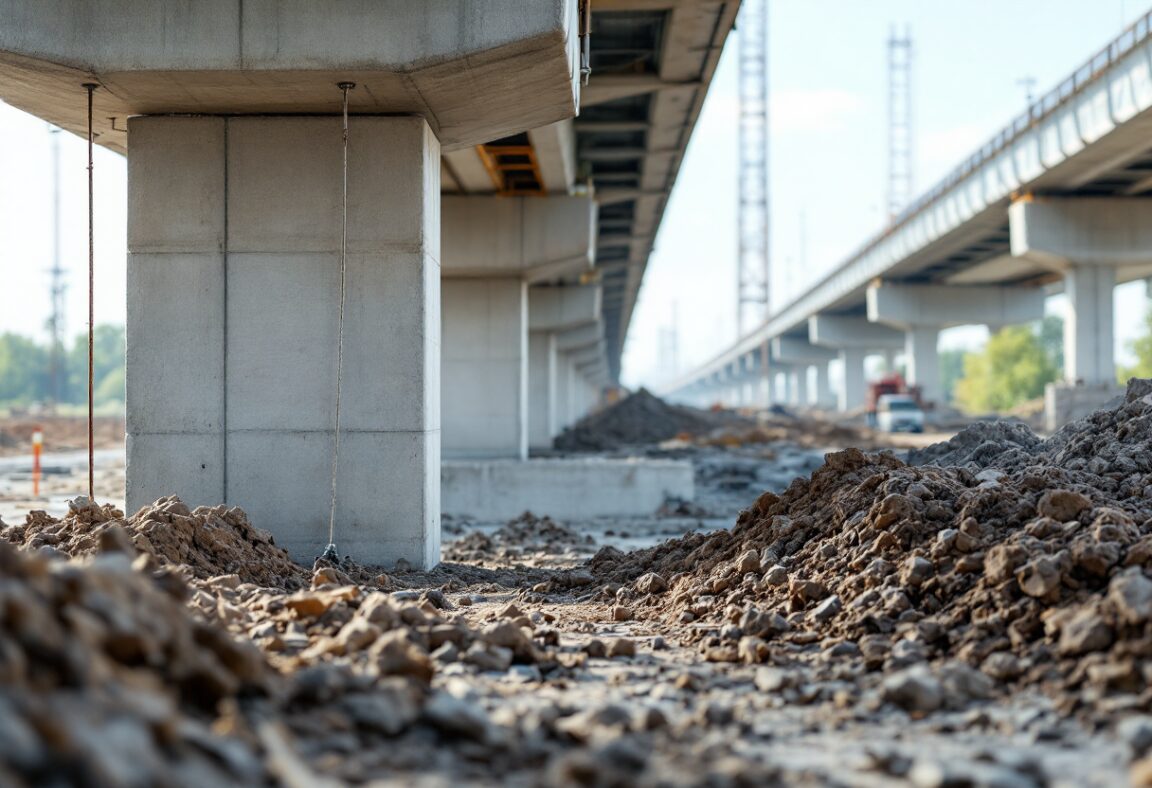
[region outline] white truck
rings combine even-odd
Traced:
[[[900,432],[904,431],[918,433],[924,430],[925,417],[924,412],[913,395],[905,394],[885,394],[878,397],[876,412],[876,425],[879,430],[886,432]]]

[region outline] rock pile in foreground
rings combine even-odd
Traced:
[[[1152,383],[1134,380],[1122,405],[1072,426],[1045,443],[1017,440],[998,455],[985,448],[971,453],[964,467],[909,466],[892,456],[849,450],[832,454],[810,479],[797,479],[781,496],[765,492],[729,532],[686,537],[634,555],[604,549],[590,564],[594,573],[628,584],[617,593],[618,601],[660,618],[714,661],[773,662],[817,646],[832,655],[860,659],[869,670],[889,672],[931,664],[961,666],[969,690],[987,695],[1001,684],[1059,689],[1065,706],[1111,710],[1152,706],[1152,578]],[[896,692],[896,703],[932,710],[948,700],[938,684],[910,699]]]
[[[287,552],[276,546],[271,533],[254,527],[241,509],[234,507],[200,507],[192,510],[175,496],[169,496],[141,509],[129,518],[109,504],[101,506],[82,497],[70,503],[70,511],[64,518],[56,519],[41,511],[30,512],[24,524],[14,524],[1,533],[0,537],[27,550],[47,549],[72,556],[90,555],[98,552],[107,533],[125,535],[137,552],[149,554],[162,564],[188,568],[196,577],[204,578],[235,573],[244,582],[280,588],[294,588],[307,584],[308,573],[290,559]]]

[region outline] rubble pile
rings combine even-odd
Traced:
[[[0,542],[0,754],[0,783],[7,785],[231,785],[260,783],[267,775],[251,740],[234,735],[215,710],[235,706],[239,700],[266,699],[278,689],[278,678],[251,643],[229,637],[222,629],[195,618],[185,607],[186,585],[174,569],[150,573],[151,559],[121,553],[115,538],[105,531],[104,544],[112,549],[81,565],[34,553],[26,554]]]
[[[589,565],[598,576],[627,584],[616,593],[617,601],[662,620],[714,661],[762,662],[817,643],[832,653],[861,660],[870,669],[887,673],[921,663],[962,663],[981,672],[980,680],[1061,688],[1068,707],[1144,708],[1152,703],[1147,665],[1152,649],[1152,382],[1134,380],[1121,407],[1095,414],[1042,444],[1013,429],[998,455],[981,440],[961,439],[939,457],[964,455],[965,467],[909,466],[889,454],[868,454],[852,449],[832,454],[810,479],[797,479],[781,496],[766,492],[740,518],[733,531],[691,536],[633,555],[604,549]]]
[[[669,404],[642,388],[624,399],[598,412],[591,414],[567,429],[553,441],[557,450],[577,452],[605,451],[644,444],[654,444],[683,435],[695,436],[704,435],[724,424],[744,420],[730,414],[720,414]]]
[[[559,559],[590,555],[594,551],[595,540],[591,535],[579,533],[547,516],[539,517],[525,511],[520,517],[508,522],[490,535],[480,531],[472,531],[460,538],[445,544],[443,551],[444,561],[471,562],[481,566],[495,562],[506,563],[528,560],[534,565],[546,560],[549,566],[558,566]]]
[[[189,508],[177,497],[169,496],[141,509],[130,517],[108,504],[100,506],[83,497],[70,502],[68,515],[58,520],[41,511],[34,511],[27,515],[25,524],[13,524],[0,533],[0,537],[27,550],[47,549],[73,556],[90,555],[99,551],[101,542],[109,532],[125,535],[138,552],[148,554],[163,564],[186,567],[197,577],[204,578],[235,573],[244,582],[279,588],[295,588],[306,584],[308,575],[284,550],[276,546],[270,533],[254,527],[240,508],[224,506]]]

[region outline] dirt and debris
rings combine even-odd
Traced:
[[[200,507],[192,510],[178,498],[172,496],[161,499],[128,517],[110,505],[98,505],[83,497],[73,500],[65,517],[56,519],[41,511],[30,512],[23,524],[15,524],[0,533],[0,537],[27,550],[47,550],[73,556],[91,555],[100,551],[103,543],[110,539],[125,540],[139,552],[150,555],[162,564],[188,568],[194,576],[204,578],[235,573],[243,582],[294,589],[307,583],[307,573],[290,558],[287,552],[276,546],[271,534],[252,525],[243,511],[235,507]]]
[[[662,442],[679,437],[687,439],[708,434],[718,428],[728,425],[754,427],[754,423],[734,413],[722,411],[707,411],[669,404],[642,388],[618,402],[588,416],[563,431],[554,441],[554,449],[569,452],[596,452]]]
[[[7,417],[0,420],[0,456],[31,454],[33,450],[32,444],[34,432],[39,431],[43,434],[43,451],[48,452],[59,452],[80,450],[87,447],[87,417],[55,416],[45,415],[41,417]],[[94,447],[98,449],[123,446],[125,438],[125,421],[123,416],[96,416],[93,426]]]
[[[660,618],[665,631],[697,646],[706,660],[800,665],[796,651],[818,644],[821,659],[856,661],[878,677],[846,691],[863,696],[879,687],[879,699],[918,712],[932,711],[958,699],[995,697],[1027,686],[1058,694],[1058,708],[1067,713],[1082,711],[1106,720],[1120,711],[1148,710],[1152,693],[1146,667],[1152,646],[1152,385],[1134,382],[1123,405],[1073,425],[1044,443],[1013,427],[1000,454],[985,450],[989,429],[979,428],[928,454],[936,458],[961,457],[965,466],[907,465],[890,454],[866,454],[854,448],[831,454],[810,479],[798,479],[781,495],[765,493],[741,517],[733,530],[678,539],[636,555],[603,549],[588,567],[601,578],[622,584],[613,601]],[[962,676],[963,689],[948,688],[948,677]]]
[[[697,447],[714,459],[715,483],[748,506],[731,530],[688,536],[631,554],[540,514],[487,530],[454,522],[444,564],[429,572],[320,561],[310,569],[294,565],[237,510],[187,507],[170,497],[131,516],[81,501],[60,521],[37,512],[5,530],[0,556],[0,781],[6,784],[167,784],[802,785],[1013,786],[1150,784],[1152,762],[1152,382],[1132,383],[1126,402],[1043,441],[1014,427],[980,427],[907,463],[891,452],[835,451],[812,473],[766,493],[760,469],[790,455],[774,443],[724,456],[724,446]]]

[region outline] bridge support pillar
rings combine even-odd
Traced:
[[[1071,265],[1066,272],[1064,281],[1069,307],[1064,324],[1064,351],[1065,379],[1069,382],[1104,383],[1115,384],[1113,291],[1116,281],[1116,269],[1108,266],[1090,265]]]
[[[793,366],[789,371],[790,387],[790,404],[799,407],[807,407],[809,403],[808,400],[808,366],[803,364]]]
[[[501,279],[445,279],[442,284],[443,344],[442,386],[443,457],[453,459],[526,458],[528,445],[528,361],[527,284],[518,278]]]
[[[923,397],[928,401],[940,401],[942,393],[936,344],[940,330],[945,327],[965,325],[1002,325],[1023,323],[1043,318],[1045,296],[1041,289],[1033,287],[920,285],[881,283],[867,288],[868,320],[897,328],[905,332],[905,348],[908,381],[922,388]]]
[[[839,356],[843,369],[843,381],[839,392],[838,407],[841,412],[849,411],[864,404],[866,383],[864,365],[866,352],[863,348],[847,347],[839,350]]]
[[[334,447],[341,270],[341,129],[339,117],[143,117],[129,119],[128,187],[127,508],[131,511],[163,495],[178,494],[190,505],[238,504],[299,561],[312,561],[327,544]],[[348,241],[335,540],[341,551],[366,564],[390,564],[400,558],[424,568],[439,562],[440,373],[439,144],[423,120],[411,117],[355,117],[350,123]]]
[[[929,402],[940,402],[943,396],[939,365],[938,344],[940,329],[932,326],[912,326],[905,333],[906,343],[905,347],[906,371],[908,382],[920,387],[923,399]]]
[[[1152,265],[1152,201],[1140,198],[1047,198],[1012,203],[1009,210],[1011,245],[1012,254],[1063,274],[1070,307],[1065,322],[1065,377],[1068,383],[1115,385],[1113,306],[1113,291],[1119,268]]]
[[[829,366],[827,362],[820,362],[815,365],[816,371],[816,391],[815,402],[816,406],[822,409],[828,408],[834,406],[836,398],[830,384]]]
[[[529,449],[550,449],[554,438],[558,431],[557,401],[558,397],[558,358],[556,333],[548,331],[534,331],[529,333],[528,370]]]

